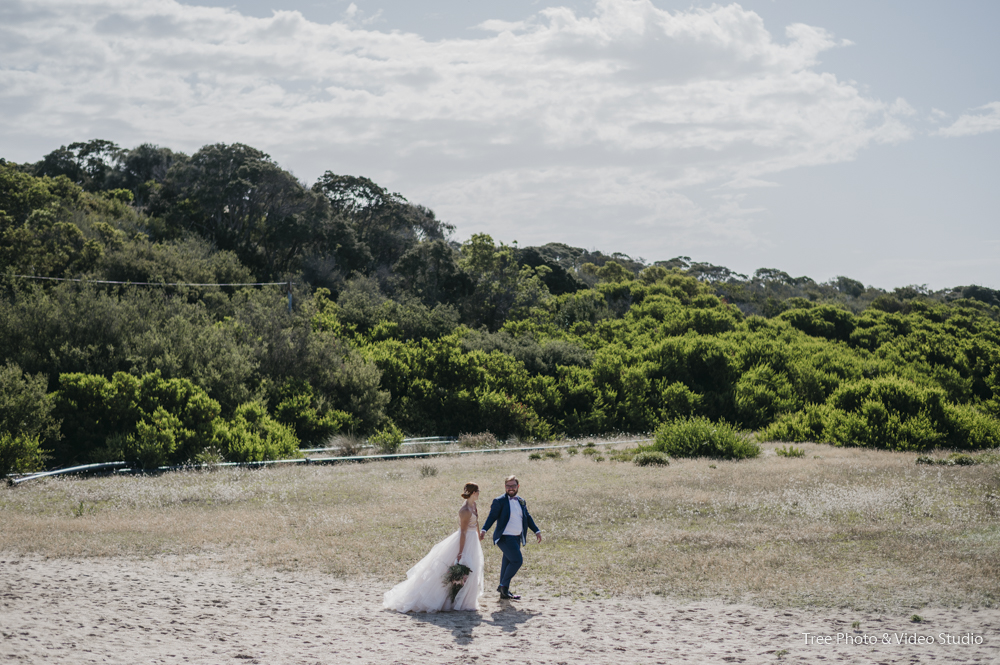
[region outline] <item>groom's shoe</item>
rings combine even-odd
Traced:
[[[506,600],[518,600],[521,598],[520,595],[512,594],[508,591],[510,590],[506,587],[500,587],[500,598]]]

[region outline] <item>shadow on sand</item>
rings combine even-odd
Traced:
[[[430,624],[450,630],[457,645],[468,645],[474,640],[473,630],[483,624],[499,627],[503,633],[514,633],[522,625],[539,613],[519,609],[509,601],[500,601],[501,608],[490,613],[490,619],[485,619],[479,612],[471,611],[442,612],[438,613],[415,613],[410,615],[414,620]]]

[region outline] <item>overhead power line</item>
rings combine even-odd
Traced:
[[[234,287],[267,286],[272,285],[287,286],[288,311],[292,313],[293,303],[293,297],[291,287],[294,283],[290,281],[276,282],[232,283],[186,283],[144,282],[101,280],[90,280],[74,278],[66,278],[20,275],[15,273],[14,277],[37,280],[57,281],[96,284],[162,287],[174,286],[189,287]]]
[[[234,283],[177,283],[155,282],[118,281],[106,280],[88,280],[84,279],[51,277],[20,275],[16,274],[12,276],[27,279],[55,281],[65,281],[83,283],[124,285],[147,286],[189,286],[198,287],[219,286],[217,287],[228,286],[232,287],[239,286],[292,285],[290,281],[274,282]]]

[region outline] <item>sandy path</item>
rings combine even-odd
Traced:
[[[480,613],[402,615],[381,610],[382,587],[310,573],[286,573],[258,570],[238,574],[196,559],[134,559],[51,560],[0,553],[0,662],[55,663],[419,663],[463,664],[505,662],[532,664],[587,663],[906,663],[923,662],[1000,664],[1000,610],[922,609],[923,624],[910,623],[907,616],[864,615],[841,610],[776,610],[711,602],[679,603],[656,597],[640,601],[574,600],[539,594],[516,603],[502,603],[489,594]],[[895,644],[895,632],[937,638],[940,633],[981,637],[980,645]],[[836,645],[837,633],[880,637],[876,645]],[[804,632],[830,637],[834,644],[804,644]],[[849,625],[855,619],[862,623],[856,634]],[[880,642],[886,632],[893,644]]]

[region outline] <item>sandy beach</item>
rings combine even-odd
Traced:
[[[524,600],[511,603],[486,595],[480,612],[403,615],[381,609],[385,583],[341,579],[313,572],[282,572],[257,568],[235,571],[203,557],[51,559],[0,554],[0,656],[3,662],[45,663],[426,663],[459,664],[513,662],[529,664],[598,663],[961,663],[1000,663],[1000,609],[923,609],[921,623],[912,623],[909,616],[866,614],[845,610],[773,609],[715,602],[676,602],[657,596],[639,599],[588,599],[523,587]],[[979,644],[941,644],[950,638]]]

